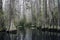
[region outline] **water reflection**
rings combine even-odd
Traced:
[[[33,34],[32,39],[33,40],[59,40],[60,38],[60,34],[59,32],[57,36],[57,33],[54,33],[54,34],[51,32],[52,33],[48,32],[42,32],[38,34],[38,31],[34,31],[32,34]],[[16,38],[20,38],[20,35],[17,36],[17,34],[15,34],[4,32],[0,32],[0,40],[21,40]]]
[[[10,40],[10,38],[9,34],[8,34],[5,32],[0,32],[0,40]]]

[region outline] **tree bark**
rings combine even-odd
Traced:
[[[60,0],[58,0],[58,26],[60,26]]]

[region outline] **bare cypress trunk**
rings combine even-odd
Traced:
[[[52,17],[52,13],[53,7],[52,8],[53,3],[52,5],[52,0],[48,0],[47,8],[48,7],[47,9],[48,15],[49,20],[48,18],[48,23],[51,24]]]
[[[60,24],[60,0],[58,0],[58,27]]]
[[[25,40],[32,40],[32,30],[30,28],[26,28],[25,31],[26,31]]]
[[[5,25],[6,25],[8,30],[11,29],[9,28],[13,26],[11,25],[14,25],[14,21],[13,23],[14,17],[14,10],[13,12],[14,5],[14,1],[12,0],[2,0],[2,8],[4,15],[5,21]]]
[[[44,0],[44,16],[47,23],[47,0]]]

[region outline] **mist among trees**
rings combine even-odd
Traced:
[[[48,29],[50,28],[50,25],[52,27],[53,30],[55,27],[59,29],[59,27],[58,26],[60,26],[60,1],[59,0],[2,0],[0,4],[2,5],[0,7],[1,9],[0,9],[0,28],[1,28],[1,30],[6,30],[6,31],[14,31],[14,30],[17,30],[17,33],[16,33],[18,37],[17,38],[16,40],[40,40],[41,37],[40,36],[43,36],[41,35],[42,34],[41,32],[43,28],[47,28]],[[34,36],[35,33],[35,36]],[[1,3],[2,3],[2,4]],[[12,39],[13,40],[13,39]]]

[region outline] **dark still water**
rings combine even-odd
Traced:
[[[47,32],[41,32],[40,34],[38,33],[33,33],[32,40],[59,40],[60,38],[60,33]],[[21,37],[16,35],[18,34],[4,32],[0,32],[0,40],[21,40],[16,38],[18,38]]]

